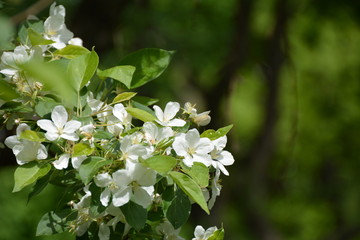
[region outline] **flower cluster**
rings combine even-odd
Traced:
[[[28,198],[39,193],[48,184],[55,184],[64,188],[63,201],[59,203],[60,209],[46,213],[39,223],[37,235],[55,234],[65,230],[93,239],[107,240],[115,236],[126,239],[152,237],[158,239],[184,239],[178,235],[181,227],[188,219],[193,202],[209,213],[220,193],[220,174],[229,175],[226,167],[234,163],[234,159],[230,152],[224,150],[227,142],[227,134],[231,126],[199,132],[199,127],[207,125],[210,121],[209,111],[198,114],[194,105],[186,103],[182,109],[178,102],[168,102],[164,109],[155,104],[156,100],[141,96],[131,90],[154,79],[147,76],[137,79],[133,73],[140,66],[123,65],[104,70],[97,69],[98,59],[96,53],[81,46],[81,40],[74,37],[64,24],[65,10],[63,6],[53,4],[50,9],[50,17],[43,22],[31,23],[24,31],[26,36],[14,50],[2,53],[0,71],[3,76],[0,86],[11,94],[0,96],[4,103],[0,108],[3,115],[3,123],[9,126],[17,123],[16,134],[5,139],[5,145],[12,149],[19,166],[15,172],[15,192],[32,185],[33,189]],[[60,91],[48,80],[52,75],[45,76],[27,66],[36,60],[36,66],[52,66],[61,60],[61,66],[66,66],[63,82],[66,91]],[[213,227],[205,231],[201,226],[196,226],[194,239],[222,238],[224,230]],[[143,52],[161,51],[169,56],[173,53],[163,50],[151,49]],[[164,70],[157,67],[159,74]]]

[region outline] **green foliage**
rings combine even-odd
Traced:
[[[226,135],[231,129],[233,126],[234,125],[230,125],[219,129],[215,131],[216,130],[211,129],[204,131],[201,135],[201,137],[206,137],[210,139],[210,140],[214,140]]]
[[[176,165],[177,164],[177,160],[173,157],[164,155],[157,155],[159,156],[155,156],[145,159],[142,163],[146,166],[152,169],[161,174],[165,174],[172,170]]]
[[[169,173],[169,174],[177,185],[194,201],[207,213],[210,214],[210,213],[203,195],[201,189],[197,183],[188,176],[182,173],[173,171]]]
[[[95,174],[97,173],[100,168],[104,166],[112,163],[112,160],[108,160],[101,157],[94,156],[90,156],[92,157],[87,158],[80,167],[79,172],[80,177],[84,184],[88,184],[92,179]]]
[[[175,229],[177,229],[184,225],[187,221],[190,214],[191,208],[191,204],[187,195],[179,188],[175,191],[175,195],[168,208],[166,214],[166,216]]]
[[[207,239],[210,240],[223,240],[224,238],[224,229],[222,228],[217,230]]]
[[[147,216],[147,210],[145,209],[141,206],[137,204],[132,201],[129,201],[128,203],[120,207],[125,217],[127,222],[138,231],[144,227],[146,222]]]
[[[127,107],[126,110],[134,117],[144,122],[147,122],[155,120],[155,116],[149,113],[148,112],[138,108]]]
[[[43,216],[40,220],[38,224],[36,232],[36,236],[47,235],[51,235],[59,233],[66,231],[68,227],[67,224],[68,219],[71,214],[71,211],[67,210],[59,212],[54,212],[52,211],[45,214]]]
[[[129,89],[131,89],[131,84],[134,72],[135,72],[135,67],[131,66],[123,65],[125,66],[118,66],[114,67],[104,70],[98,70],[97,73],[98,76],[103,79],[108,78],[106,77],[111,78],[122,83]]]
[[[15,99],[19,97],[20,96],[15,89],[15,88],[8,83],[1,79],[0,80],[0,99],[7,101]]]
[[[24,187],[28,186],[36,181],[40,178],[44,176],[49,172],[51,168],[51,164],[40,164],[35,162],[32,162],[19,166],[16,170],[14,174],[14,180],[15,184],[14,185],[13,192],[17,192],[24,188]]]
[[[89,50],[83,47],[74,45],[67,45],[67,46],[61,49],[57,50],[52,54],[57,57],[61,57],[69,59],[73,59],[83,55],[89,54],[90,52]]]

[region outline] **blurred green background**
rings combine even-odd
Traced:
[[[115,66],[124,55],[145,46],[177,51],[171,64],[163,76],[138,90],[142,94],[160,99],[161,106],[171,99],[183,104],[187,101],[197,104],[199,111],[211,110],[212,121],[209,127],[217,128],[233,123],[234,127],[228,137],[228,150],[232,151],[236,161],[229,169],[230,177],[223,177],[223,189],[209,217],[194,205],[189,225],[183,230],[187,240],[197,223],[206,227],[223,225],[228,240],[323,240],[360,240],[360,137],[360,1],[350,0],[180,0],[62,0],[57,2],[67,7],[67,27],[83,40],[88,49],[94,46],[100,56],[102,68]],[[71,239],[68,235],[46,238],[33,238],[38,219],[55,203],[60,193],[54,189],[50,189],[36,198],[26,206],[26,194],[11,194],[15,160],[8,157],[9,151],[1,151],[0,189],[0,240],[17,239]],[[14,17],[36,2],[28,0],[0,0],[1,7],[0,12],[16,21],[21,18]],[[38,16],[46,18],[51,0],[40,0],[44,4]]]

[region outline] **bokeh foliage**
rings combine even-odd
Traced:
[[[230,177],[224,179],[222,193],[212,212],[210,221],[199,211],[192,220],[193,224],[208,226],[224,224],[227,239],[288,239],[295,240],[330,239],[360,239],[360,192],[358,188],[360,163],[360,141],[358,137],[360,133],[360,41],[359,14],[360,4],[356,1],[228,0],[224,1],[208,0],[169,1],[165,0],[111,0],[105,2],[97,0],[57,1],[65,5],[70,16],[68,26],[77,36],[81,37],[88,48],[94,46],[105,61],[101,63],[104,68],[115,66],[122,57],[135,50],[146,47],[154,47],[176,51],[171,64],[162,76],[141,90],[149,96],[160,98],[162,103],[171,99],[196,103],[199,110],[212,109],[212,127],[217,128],[226,124],[234,123],[229,143],[236,156],[236,164],[229,169]],[[46,205],[39,204],[42,209],[33,209],[37,200],[46,202],[47,196],[40,196],[27,207],[11,193],[11,170],[3,169],[1,175],[1,198],[0,210],[10,217],[2,219],[0,237],[14,236],[18,239],[27,239],[35,231],[26,218],[40,216],[32,222],[36,224]],[[14,16],[36,1],[9,0],[1,2],[6,16]],[[5,152],[1,152],[1,161],[6,160]],[[16,208],[16,219],[11,216]],[[25,232],[20,237],[19,227]]]

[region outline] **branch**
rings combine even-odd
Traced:
[[[11,18],[12,23],[16,25],[26,20],[29,15],[36,15],[44,9],[46,8],[54,2],[54,0],[40,0],[38,1],[23,11],[17,14]]]

